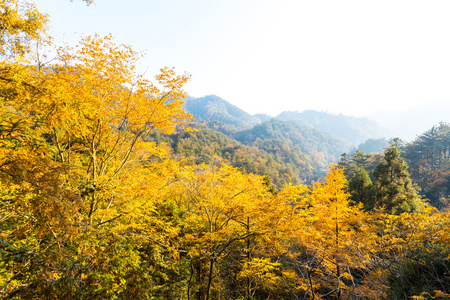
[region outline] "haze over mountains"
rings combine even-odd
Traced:
[[[175,154],[190,158],[198,163],[212,163],[217,156],[245,172],[269,176],[277,188],[288,182],[299,183],[310,182],[322,177],[330,163],[338,162],[343,153],[353,153],[358,150],[368,153],[382,152],[389,143],[389,139],[398,137],[407,142],[412,141],[414,137],[423,133],[441,122],[450,121],[449,105],[445,102],[435,103],[425,107],[401,112],[382,111],[367,117],[361,118],[310,110],[302,112],[286,111],[274,117],[263,114],[251,115],[216,95],[197,98],[190,97],[186,99],[184,108],[195,117],[191,126],[198,130],[190,135],[180,131],[163,139],[162,135],[153,137],[156,141],[168,143]]]
[[[356,146],[370,139],[393,138],[398,137],[405,141],[410,141],[420,134],[441,122],[450,122],[450,101],[440,100],[412,109],[397,111],[382,110],[365,117],[356,117],[309,110],[301,112],[291,111],[285,111],[272,118],[282,121],[290,121],[302,126],[321,130],[327,132]],[[187,99],[185,107],[197,120],[208,121],[218,121],[228,125],[228,130],[235,132],[252,127],[258,124],[272,119],[270,115],[261,114],[251,115],[214,94],[204,97]]]
[[[377,138],[375,139],[386,137],[387,132],[380,127],[377,123],[366,118],[359,118],[347,116],[341,114],[337,115],[310,110],[307,110],[301,113],[297,112],[283,112],[274,118],[285,121],[292,121],[300,125],[319,129],[332,134],[345,140],[355,145],[358,145],[371,138]]]
[[[413,140],[416,136],[421,134],[433,126],[437,125],[441,122],[450,123],[450,100],[442,100],[433,101],[424,105],[419,106],[415,108],[398,111],[383,110],[369,115],[368,118],[377,122],[385,131],[389,133],[391,137],[398,137],[404,140],[409,141]]]

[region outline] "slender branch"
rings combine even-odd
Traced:
[[[98,227],[107,223],[112,222],[117,219],[123,216],[125,214],[121,214],[113,218],[103,222],[98,223],[96,226],[97,227]]]

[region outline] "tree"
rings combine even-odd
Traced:
[[[391,299],[415,299],[419,300],[430,299],[447,299],[450,295],[450,281],[448,277],[450,266],[448,258],[450,246],[449,225],[450,219],[448,213],[439,213],[435,208],[427,207],[420,213],[395,215],[389,214],[376,214],[372,223],[377,246],[372,249],[377,259],[375,263],[379,270],[374,278],[385,291],[385,297]]]
[[[374,199],[374,191],[372,182],[368,174],[364,169],[360,169],[351,179],[348,184],[348,190],[351,195],[350,199],[353,204],[362,203],[364,206],[364,210],[368,211],[373,209]]]
[[[351,168],[351,163],[352,165],[349,155],[346,153],[342,153],[341,156],[340,160],[338,163],[338,167],[345,171],[344,173],[347,177],[349,173],[348,172]]]
[[[416,138],[416,139],[405,147],[405,152],[404,156],[410,167],[410,173],[414,180],[421,188],[421,193],[429,200],[430,204],[440,209],[445,209],[448,205],[450,181],[450,146],[449,142],[450,134],[450,126],[444,123],[440,123]]]
[[[333,166],[328,172],[324,183],[315,183],[310,192],[306,193],[306,197],[297,202],[302,205],[295,220],[292,224],[299,224],[298,230],[292,236],[292,243],[289,262],[295,266],[295,270],[298,290],[303,292],[300,296],[305,299],[321,299],[329,297],[334,299],[355,298],[365,295],[368,288],[372,287],[370,281],[366,280],[371,271],[370,264],[369,251],[374,248],[374,242],[370,233],[369,227],[364,220],[366,216],[361,210],[361,206],[349,206],[349,195],[346,190],[346,180],[342,170]]]
[[[190,275],[187,281],[187,298],[205,299],[218,298],[228,293],[232,299],[240,296],[251,297],[257,290],[268,289],[277,282],[273,273],[277,268],[268,258],[263,256],[265,249],[275,245],[279,240],[276,236],[285,224],[281,222],[292,209],[286,202],[285,198],[272,193],[262,177],[254,175],[246,175],[229,166],[209,167],[203,164],[198,166],[187,166],[184,172],[177,175],[180,185],[179,206],[185,208],[186,227],[183,241],[186,257],[190,263]],[[272,282],[266,282],[271,278]]]
[[[351,180],[351,179],[360,169],[364,169],[368,174],[371,174],[373,170],[378,163],[380,159],[380,154],[374,153],[376,154],[366,154],[362,151],[358,150],[349,157],[346,153],[342,154],[340,161],[338,164],[339,168],[342,168],[347,179],[347,180]]]
[[[165,188],[174,174],[175,162],[163,163],[167,159],[164,148],[143,141],[143,137],[156,129],[169,134],[179,124],[187,122],[191,117],[181,108],[185,94],[183,87],[189,78],[187,74],[177,76],[173,69],[162,68],[155,85],[135,72],[135,66],[140,56],[128,46],[115,44],[110,36],[104,38],[86,37],[76,48],[66,47],[56,49],[58,56],[51,64],[41,61],[41,57],[30,54],[28,44],[40,42],[39,33],[44,26],[45,17],[39,14],[32,5],[19,6],[16,1],[2,2],[2,27],[2,59],[0,71],[1,122],[0,127],[0,188],[1,236],[2,257],[0,291],[5,298],[22,297],[58,297],[79,298],[83,295],[110,298],[138,291],[147,294],[149,289],[136,289],[136,275],[142,273],[141,267],[149,264],[149,252],[141,249],[156,249],[168,257],[174,256],[171,250],[176,223],[156,221],[167,216],[155,214],[155,207],[164,207]],[[13,61],[9,56],[23,57]]]
[[[22,56],[30,51],[30,45],[40,39],[41,35],[45,33],[47,26],[47,16],[41,13],[36,9],[35,5],[30,2],[23,2],[16,0],[5,0],[0,3],[0,57],[3,59],[10,59],[17,56]]]
[[[373,206],[376,209],[383,208],[390,213],[399,214],[403,212],[420,212],[424,207],[424,202],[420,198],[407,170],[408,166],[404,159],[401,157],[401,153],[398,145],[394,143],[384,151],[384,156],[373,172],[375,179],[374,186],[376,190],[376,197]]]

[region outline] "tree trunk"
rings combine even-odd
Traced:
[[[210,290],[212,279],[213,274],[214,260],[216,259],[212,258],[210,260],[210,266],[208,278],[208,283],[206,293],[206,300],[209,300],[210,298]]]

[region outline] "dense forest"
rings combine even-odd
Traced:
[[[397,168],[396,172],[407,172],[407,175],[416,186],[416,189],[421,197],[427,200],[429,204],[441,210],[447,210],[450,205],[450,144],[450,125],[445,123],[440,123],[424,133],[420,135],[408,144],[398,139],[393,141],[396,147],[396,158],[402,160],[401,165]],[[339,166],[345,170],[346,177],[350,182],[355,178],[362,175],[354,176],[358,173],[367,173],[367,181],[370,185],[374,179],[376,165],[377,166],[380,162],[383,156],[378,153],[367,154],[363,151],[358,151],[350,155],[343,153],[340,160]]]
[[[445,299],[450,297],[450,216],[445,210],[448,194],[449,126],[441,123],[408,145],[394,139],[383,153],[369,154],[359,151],[342,157],[338,165],[329,165],[325,178],[306,184],[305,180],[315,176],[312,168],[324,167],[326,151],[336,151],[340,144],[323,144],[321,140],[308,139],[308,144],[300,136],[315,136],[312,131],[296,131],[297,124],[260,119],[262,124],[229,132],[235,139],[212,130],[207,121],[188,126],[193,117],[183,107],[189,74],[178,75],[172,68],[162,68],[153,83],[135,72],[140,56],[130,46],[116,44],[111,36],[83,38],[77,46],[56,47],[46,33],[49,20],[30,2],[0,1],[1,22],[0,33],[0,299]],[[428,197],[441,211],[430,205],[422,195]],[[288,136],[278,130],[287,126]],[[46,57],[46,53],[56,53],[57,57]]]
[[[270,177],[273,185],[278,188],[290,183],[297,184],[305,184],[323,177],[330,162],[336,161],[342,152],[346,151],[352,147],[346,142],[321,131],[299,126],[291,122],[282,122],[274,119],[258,124],[249,129],[226,134],[222,133],[220,129],[227,125],[221,121],[203,123],[191,122],[190,126],[194,131],[186,132],[182,130],[177,130],[169,135],[164,135],[159,131],[153,131],[146,140],[160,143],[166,143],[175,156],[183,156],[198,164],[202,162],[209,164],[218,158],[246,173],[252,173]],[[235,121],[237,125],[242,123]]]
[[[192,132],[186,132],[181,130],[169,135],[163,135],[160,131],[156,131],[151,134],[147,140],[159,143],[166,143],[175,157],[184,157],[196,164],[205,163],[209,165],[221,162],[234,166],[244,173],[251,173],[266,176],[275,187],[280,188],[284,185],[291,183],[296,184],[308,182],[318,179],[320,175],[318,171],[324,167],[324,162],[313,156],[307,156],[298,146],[290,144],[281,140],[267,139],[257,145],[249,144],[244,144],[221,133],[213,130],[204,125],[196,123],[190,123],[190,127],[196,130]]]

